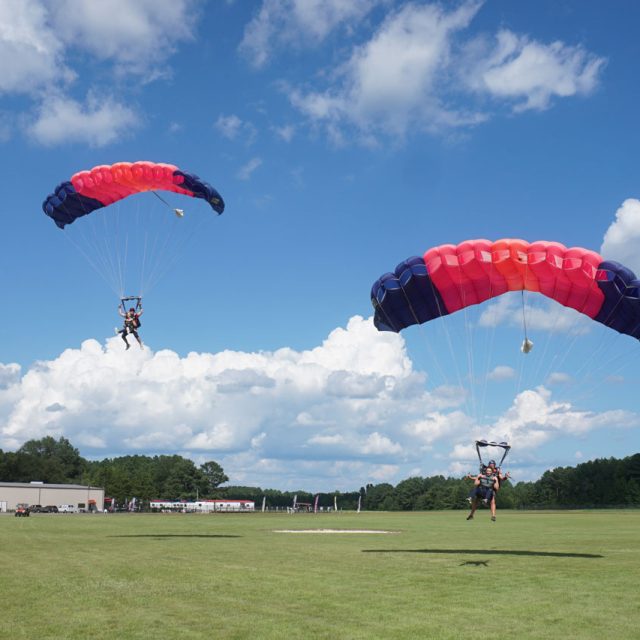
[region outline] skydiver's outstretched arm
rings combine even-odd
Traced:
[[[117,309],[120,316],[124,317],[127,315],[123,311],[120,305],[119,305]]]

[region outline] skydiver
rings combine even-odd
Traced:
[[[495,470],[498,483],[498,489],[494,491],[491,503],[492,512],[494,515],[493,519],[495,522],[496,496],[496,492],[501,488],[503,483],[510,478],[510,472],[503,473],[501,469],[495,466],[495,461],[489,461],[490,466],[492,463]]]
[[[477,476],[466,476],[474,480],[474,487],[470,495],[471,501],[471,511],[466,520],[472,520],[481,500],[485,504],[490,505],[491,511],[491,520],[495,522],[496,516],[495,493],[499,490],[500,486],[495,464],[495,461],[491,461]]]
[[[123,328],[119,330],[116,327],[116,333],[120,334],[126,345],[126,351],[131,347],[127,339],[127,334],[132,334],[137,341],[141,349],[143,349],[143,344],[138,334],[137,329],[141,326],[140,317],[144,310],[140,307],[137,312],[132,306],[125,314],[120,306],[118,306],[118,314],[124,318],[124,324]]]

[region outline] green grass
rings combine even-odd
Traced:
[[[469,639],[488,634],[519,639],[637,638],[640,621],[638,578],[640,574],[640,511],[499,512],[496,524],[483,509],[472,522],[465,521],[466,512],[301,514],[131,515],[34,515],[29,518],[0,517],[1,595],[0,639],[185,639],[238,638],[273,639]],[[352,534],[288,534],[273,531],[292,528],[383,529],[397,531],[392,535]]]

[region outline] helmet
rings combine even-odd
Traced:
[[[495,460],[491,460],[488,462],[488,466],[496,466],[496,464]]]

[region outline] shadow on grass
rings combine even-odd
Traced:
[[[598,554],[578,553],[556,552],[533,551],[523,550],[498,550],[476,549],[364,549],[363,553],[412,553],[435,554],[470,555],[468,554],[481,555],[503,555],[522,556],[545,557],[572,558],[603,558],[604,556]]]
[[[121,535],[112,535],[106,537],[117,538],[156,538],[154,539],[163,538],[238,538],[243,537],[238,535],[216,534],[123,534]]]

